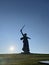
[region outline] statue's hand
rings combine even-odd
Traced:
[[[22,32],[22,29],[19,31]]]

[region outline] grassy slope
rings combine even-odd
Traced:
[[[27,54],[29,55],[25,54],[0,54],[0,61],[2,58],[2,63],[0,64],[5,65],[42,65],[38,63],[38,61],[43,60],[49,60],[49,54]]]

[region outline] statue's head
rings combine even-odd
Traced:
[[[25,33],[24,36],[27,36],[27,33]]]

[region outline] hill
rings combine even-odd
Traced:
[[[49,54],[0,54],[0,63],[1,65],[42,65],[42,64],[38,63],[38,61],[41,61],[41,60],[49,60]],[[43,65],[44,65],[44,64]]]

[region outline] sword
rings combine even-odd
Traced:
[[[25,26],[25,25],[20,29],[21,32],[22,30]]]

